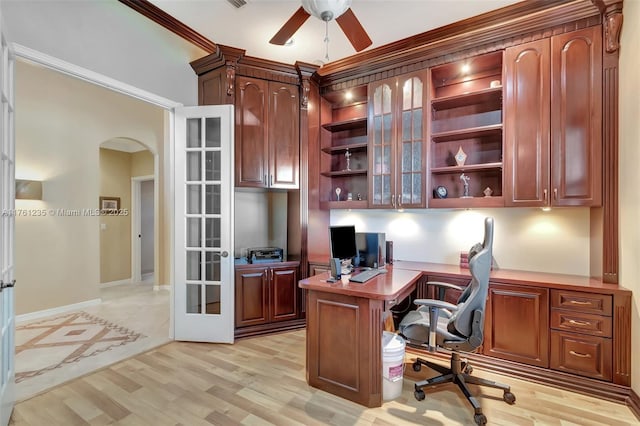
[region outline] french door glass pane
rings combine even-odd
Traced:
[[[206,181],[219,181],[221,178],[221,151],[207,151],[206,154],[205,171]]]
[[[208,248],[220,248],[221,242],[221,218],[207,218],[205,228],[205,246]]]
[[[205,252],[206,259],[205,280],[208,281],[220,282],[221,278],[221,255],[217,252]]]
[[[205,312],[208,314],[220,314],[221,302],[220,298],[221,294],[220,285],[205,285],[206,296],[206,308]]]
[[[187,197],[187,214],[202,214],[201,207],[201,187],[198,183],[197,185],[187,185],[187,191],[186,189]]]
[[[195,148],[201,146],[201,135],[200,118],[191,118],[187,120],[187,124],[186,131],[187,129],[186,142],[188,148]]]
[[[192,281],[201,281],[201,251],[186,251],[186,279]]]
[[[221,119],[218,117],[214,117],[205,119],[206,133],[206,142],[205,140],[206,147],[221,147]]]
[[[198,218],[187,218],[187,247],[194,248],[201,248],[201,220],[198,216]]]
[[[202,312],[202,307],[201,284],[186,284],[186,291],[187,295],[186,300],[186,312],[188,313],[197,314]]]
[[[206,210],[206,214],[220,214],[221,202],[221,184],[213,184],[211,185],[206,185],[205,187],[206,195],[205,193]]]
[[[201,152],[187,152],[187,167],[186,165],[187,179],[189,181],[201,181]]]
[[[417,173],[421,173],[422,171],[422,144],[421,142],[417,142],[413,144],[413,161],[412,170]]]

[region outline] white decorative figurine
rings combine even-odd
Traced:
[[[337,197],[337,201],[341,201],[340,200],[341,187],[340,189],[339,187],[335,189],[335,192]]]

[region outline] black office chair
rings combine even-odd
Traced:
[[[485,231],[483,243],[474,245],[469,253],[469,267],[472,278],[468,286],[459,297],[457,305],[440,300],[418,299],[413,302],[419,307],[405,316],[400,323],[399,332],[411,344],[425,346],[433,353],[438,347],[451,350],[451,362],[449,368],[418,358],[413,365],[414,371],[420,371],[423,364],[439,372],[440,376],[416,382],[414,396],[419,401],[425,398],[424,387],[450,382],[456,383],[475,410],[474,419],[477,425],[485,425],[487,420],[478,401],[470,393],[466,383],[487,386],[503,390],[503,400],[509,404],[515,403],[515,395],[510,392],[510,386],[481,378],[471,376],[472,368],[466,361],[461,359],[459,351],[470,352],[482,345],[483,338],[484,314],[488,290],[492,260],[493,218],[485,218]],[[461,288],[448,283],[432,282],[428,284],[441,288]]]

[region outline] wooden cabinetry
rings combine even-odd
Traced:
[[[298,262],[288,262],[280,266],[248,265],[236,266],[235,277],[235,324],[236,328],[261,325],[298,319]]]
[[[321,142],[320,165],[321,176],[320,183],[320,201],[324,208],[367,208],[367,124],[366,85],[346,91],[333,92],[324,95],[321,102]],[[340,195],[336,193],[336,188],[340,188]],[[351,201],[347,198],[351,193]]]
[[[429,202],[429,207],[447,207],[500,206],[504,205],[502,168],[503,154],[502,121],[503,117],[502,104],[502,52],[496,52],[432,68],[430,72],[431,89],[430,140],[430,189],[434,190],[439,186],[444,186],[448,193],[447,198],[438,198],[434,193]],[[462,163],[456,159],[456,155],[460,150],[467,156]],[[468,193],[464,192],[463,175],[468,178]],[[486,198],[484,190],[491,189],[491,196]]]
[[[601,204],[602,169],[602,55],[600,27],[592,27],[508,48],[505,53],[506,84],[505,89],[505,166],[506,206],[596,206]]]
[[[235,150],[236,186],[249,187],[295,189],[299,184],[299,113],[298,86],[248,77],[238,76],[236,80],[236,119]]]
[[[548,289],[535,287],[490,283],[489,294],[486,311],[485,329],[483,353],[490,356],[547,368],[549,364],[549,302]]]
[[[612,380],[612,297],[608,295],[561,290],[551,290],[551,347],[550,368],[608,381]]]
[[[426,116],[427,72],[421,71],[369,84],[369,207],[382,208],[415,208],[426,207],[426,151],[425,147],[426,127]]]

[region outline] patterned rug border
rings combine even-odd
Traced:
[[[72,359],[62,361],[54,365],[48,366],[38,370],[22,372],[16,372],[15,377],[15,383],[19,383],[27,379],[41,375],[47,372],[92,356],[94,356],[120,346],[137,341],[139,339],[148,337],[146,335],[131,330],[123,326],[118,325],[109,321],[83,311],[78,311],[44,319],[15,327],[17,331],[31,329],[38,325],[64,318],[67,318],[75,315],[88,320],[95,324],[103,326],[111,331],[115,331],[123,335],[126,339],[118,343],[113,344],[101,349],[97,349],[89,353],[82,354]],[[16,349],[21,347],[17,345]]]

